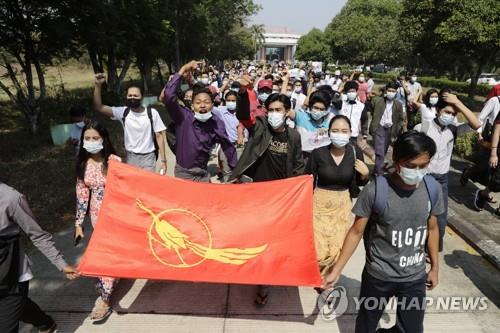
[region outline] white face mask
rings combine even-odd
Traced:
[[[395,98],[396,92],[388,92],[387,91],[386,96],[388,100],[393,100]]]
[[[349,143],[350,139],[350,136],[347,134],[330,132],[329,136],[332,143],[335,147],[340,148],[345,146]]]
[[[230,102],[226,102],[226,106],[228,110],[232,110],[231,111],[236,109],[236,102],[232,101],[228,101]]]
[[[83,143],[83,147],[88,153],[92,154],[96,154],[100,152],[103,148],[103,142],[102,140],[96,141],[84,140]]]
[[[287,97],[291,97],[292,93],[291,91],[287,91],[286,94]]]
[[[297,87],[294,89],[295,93],[297,93],[298,94],[302,92],[302,87]]]
[[[205,122],[209,120],[212,116],[212,112],[210,110],[209,112],[203,113],[199,113],[195,112],[194,115],[195,119],[201,122]]]
[[[365,77],[364,76],[360,76],[358,79],[359,82],[364,82],[365,81]]]
[[[328,115],[329,111],[327,110],[324,111],[322,110],[317,109],[313,107],[310,112],[311,116],[314,120],[318,120]]]
[[[80,121],[80,122],[75,123],[76,126],[80,128],[83,128],[85,126],[85,122],[84,121]]]
[[[347,95],[347,99],[350,101],[354,101],[355,100],[357,96],[357,92],[349,92],[345,95]]]
[[[427,173],[427,169],[413,169],[402,167],[401,167],[399,172],[398,173],[401,178],[405,184],[414,186],[418,186],[419,184]]]
[[[284,123],[284,114],[283,114],[279,112],[269,112],[267,116],[268,122],[271,126],[273,129],[277,129],[281,127]]]
[[[259,93],[258,95],[258,99],[263,103],[265,102],[270,95],[271,94],[265,93]]]
[[[439,99],[438,97],[430,97],[429,100],[429,104],[433,106],[435,106],[437,103]]]
[[[417,77],[416,76],[412,76],[410,80],[413,84],[415,82],[417,81]]]
[[[203,85],[208,85],[209,81],[209,79],[207,78],[201,78],[200,81]]]

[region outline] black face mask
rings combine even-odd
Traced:
[[[126,104],[128,107],[133,108],[137,108],[141,106],[141,99],[133,98],[128,98]]]

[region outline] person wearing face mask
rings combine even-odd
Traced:
[[[80,140],[86,117],[85,118],[86,111],[84,107],[78,106],[74,106],[69,110],[71,121],[73,125],[70,132],[70,136],[68,140],[68,144],[75,146],[76,153],[78,153],[80,146]]]
[[[422,89],[421,84],[417,81],[417,77],[415,73],[410,73],[409,76],[408,88],[409,90],[407,110],[407,123],[408,121],[407,128],[411,128],[415,126],[416,122],[417,109],[416,109],[412,101],[421,101]]]
[[[346,100],[342,102],[342,106],[340,110],[339,109],[339,114],[345,116],[349,119],[352,126],[351,133],[352,135],[351,140],[355,145],[361,129],[361,121],[364,109],[365,109],[365,104],[360,101],[358,93],[359,91],[359,84],[355,81],[347,81],[344,86],[344,91],[346,98]]]
[[[357,89],[357,94],[360,101],[364,104],[366,101],[368,97],[368,86],[366,82],[365,75],[363,72],[355,73],[354,71],[351,76],[351,80],[355,80],[358,86]],[[345,85],[344,86],[343,92],[346,93],[347,91]]]
[[[314,229],[316,249],[319,267],[323,280],[330,273],[338,257],[345,236],[352,221],[351,211],[352,207],[351,199],[357,197],[359,190],[358,186],[363,185],[367,182],[369,175],[369,170],[365,163],[362,151],[356,146],[350,143],[351,131],[351,125],[349,119],[341,114],[331,119],[328,129],[330,144],[313,150],[307,164],[305,172],[314,176]],[[324,290],[316,289],[319,293]]]
[[[114,155],[115,151],[106,128],[97,122],[92,120],[87,122],[83,130],[82,137],[83,144],[80,149],[78,154],[76,166],[77,179],[76,186],[76,213],[74,237],[76,246],[81,239],[85,237],[83,229],[83,223],[88,210],[93,229],[95,228],[99,211],[101,206],[104,194],[109,159],[122,160]],[[90,321],[101,321],[108,317],[112,312],[110,304],[112,293],[119,279],[108,277],[98,277],[96,285],[96,291],[100,295],[89,317]]]
[[[127,154],[126,159],[127,163],[146,170],[154,172],[156,168],[156,164],[158,159],[160,160],[159,173],[165,174],[167,166],[165,143],[165,133],[166,128],[156,109],[149,107],[146,108],[142,106],[142,91],[140,87],[132,85],[127,90],[127,99],[126,106],[113,107],[102,104],[101,95],[101,88],[106,79],[104,74],[100,73],[96,75],[93,99],[95,110],[113,119],[121,122],[124,130],[124,141],[125,149]]]
[[[219,117],[223,121],[227,135],[230,141],[236,149],[237,155],[239,157],[242,151],[242,147],[237,143],[243,141],[238,130],[239,122],[236,116],[237,98],[238,94],[230,90],[225,96],[224,105],[213,109],[213,114]],[[219,165],[221,172],[220,178],[224,180],[229,173],[231,172],[226,155],[219,149],[218,155],[219,161]]]
[[[208,86],[210,83],[210,78],[209,73],[203,71],[198,79],[198,84],[202,85],[204,87]]]
[[[216,144],[220,144],[228,160],[229,167],[233,168],[236,164],[236,151],[233,143],[229,140],[223,120],[212,113],[214,107],[211,93],[209,89],[203,88],[195,89],[193,93],[191,110],[179,104],[178,98],[176,93],[181,83],[183,76],[188,74],[199,66],[200,62],[192,61],[183,66],[165,86],[164,91],[164,102],[167,111],[176,125],[176,141],[175,145],[176,155],[176,165],[174,171],[175,177],[196,181],[209,182],[208,163],[212,147]]]
[[[371,112],[373,113],[369,131],[373,138],[375,154],[375,171],[376,175],[383,175],[384,171],[385,157],[390,144],[395,140],[400,132],[403,125],[404,116],[401,103],[395,99],[396,93],[398,86],[397,82],[391,81],[386,84],[384,97],[377,96],[371,99],[369,103]]]
[[[422,122],[431,121],[436,117],[436,106],[439,100],[439,94],[438,90],[434,89],[429,89],[426,93],[424,97],[424,104],[417,101],[412,102],[414,106],[420,113]]]
[[[331,288],[338,280],[344,267],[363,238],[366,255],[366,260],[361,280],[359,311],[356,320],[355,333],[375,333],[384,309],[380,307],[373,307],[369,300],[376,298],[377,304],[394,296],[398,297],[396,322],[395,326],[386,330],[392,332],[422,333],[425,310],[426,289],[431,290],[438,286],[439,274],[439,232],[436,217],[444,212],[443,194],[439,185],[432,177],[426,176],[428,166],[436,151],[436,145],[432,139],[423,133],[409,131],[399,136],[394,144],[393,159],[397,169],[389,175],[378,177],[363,188],[352,211],[355,215],[355,219],[344,240],[342,249],[335,265],[323,284],[324,288]],[[425,252],[427,247],[430,259],[430,269],[426,272]]]
[[[466,133],[465,127],[469,126],[475,129],[480,128],[480,123],[472,111],[467,108],[455,95],[447,92],[448,88],[443,88],[438,97],[439,101],[436,105],[436,117],[430,120],[422,121],[422,123],[415,126],[415,130],[424,133],[434,140],[437,147],[437,151],[429,164],[428,171],[436,180],[441,185],[444,201],[445,212],[438,216],[439,236],[439,251],[443,250],[443,240],[447,223],[448,199],[448,177],[454,145],[457,135]],[[458,127],[454,125],[457,113],[461,113],[467,121],[469,125],[463,124]]]
[[[331,102],[330,95],[323,91],[316,91],[310,95],[308,103],[311,106],[307,109],[303,108],[296,111],[291,110],[289,114],[289,118],[295,121],[296,129],[299,132],[301,139],[302,150],[305,163],[314,149],[331,144],[330,143],[328,132],[328,127],[330,120],[333,116],[329,109],[330,104]]]
[[[247,180],[251,179],[254,182],[269,181],[287,178],[303,174],[304,170],[304,164],[302,156],[301,139],[297,131],[286,126],[286,118],[291,108],[290,98],[282,94],[272,94],[266,100],[264,105],[268,115],[254,118],[252,131],[241,156],[229,179],[230,182]],[[237,110],[237,115],[240,120],[251,121],[249,97],[244,88],[240,93],[239,103]],[[266,305],[269,299],[270,287],[259,286],[255,301],[256,306],[261,307]]]
[[[337,69],[334,73],[334,77],[331,78],[329,84],[332,88],[335,91],[339,91],[339,89],[342,83],[341,71]]]

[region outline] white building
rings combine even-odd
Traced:
[[[297,46],[298,40],[301,36],[290,31],[284,27],[279,28],[265,27],[264,41],[261,47],[257,52],[256,58],[259,60],[273,61],[274,60],[291,62],[294,61],[294,57]]]

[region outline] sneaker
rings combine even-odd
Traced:
[[[486,202],[486,201],[481,194],[481,190],[478,189],[475,193],[474,202],[474,207],[475,207],[477,211],[482,211]]]

